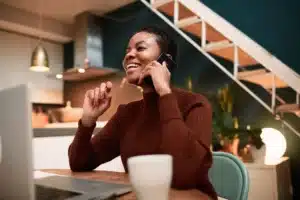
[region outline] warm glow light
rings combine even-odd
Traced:
[[[287,146],[285,137],[283,135],[281,132],[275,129],[271,128],[263,128],[262,130],[261,137],[266,146],[265,163],[267,165],[273,165],[278,163],[283,155],[284,155]]]
[[[63,75],[61,74],[56,74],[56,78],[58,79],[62,79],[63,77]]]
[[[81,68],[79,68],[78,71],[80,73],[85,73],[85,69]]]
[[[251,129],[250,125],[247,125],[246,129],[249,130]]]
[[[31,71],[38,72],[45,72],[49,71],[49,68],[44,66],[31,66],[30,69]]]

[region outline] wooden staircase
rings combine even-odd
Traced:
[[[141,0],[144,4],[174,29],[192,45],[202,53],[226,74],[230,77],[262,105],[268,110],[275,115],[285,113],[293,113],[300,117],[300,105],[299,101],[300,87],[300,76],[295,72],[259,45],[220,16],[206,6],[198,0],[150,0],[152,1]],[[268,91],[271,95],[271,105],[269,105],[260,98],[246,86],[244,82],[250,82],[259,85]],[[277,88],[289,88],[295,90],[295,102],[290,104],[287,103],[275,93]],[[229,71],[216,60],[215,56],[221,57],[233,63],[233,70]],[[300,137],[300,133],[285,121],[281,119],[285,125]],[[201,39],[201,45],[194,41],[187,33],[191,34]],[[253,70],[248,66],[260,65],[261,68]],[[168,20],[171,16],[173,21]]]
[[[203,38],[209,43],[205,45],[206,50],[211,53],[218,56],[222,57],[233,62],[234,60],[233,51],[234,53],[234,45],[223,35],[211,26],[203,21],[202,21],[200,17],[184,6],[183,4],[179,3],[179,13],[178,20],[176,24],[179,28],[196,36],[200,37],[205,35],[207,37]],[[153,2],[153,7],[169,16],[174,16],[174,0],[166,1],[157,0]],[[257,64],[256,60],[252,59],[249,55],[239,48],[238,50],[239,60],[239,66],[247,66]]]

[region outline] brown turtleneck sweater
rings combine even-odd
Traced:
[[[109,161],[120,155],[126,172],[127,172],[127,159],[132,156],[150,154],[169,154],[173,156],[173,175],[172,188],[185,189],[196,188],[206,193],[214,199],[218,198],[208,178],[208,171],[212,163],[212,155],[210,149],[212,129],[212,111],[209,103],[204,96],[173,88],[172,93],[160,97],[154,92],[144,94],[142,100],[129,103],[125,105],[120,105],[117,111],[100,132],[92,137],[92,135],[95,125],[91,127],[84,127],[80,120],[78,129],[73,141],[69,148],[69,162],[72,171],[83,171],[92,170],[96,168],[101,164]]]

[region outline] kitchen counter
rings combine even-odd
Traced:
[[[67,136],[74,136],[78,127],[78,123],[76,122],[70,122],[68,123],[55,123],[46,125],[44,128],[34,128],[33,131],[33,135],[35,138],[38,137],[48,137]],[[94,133],[95,133],[99,131],[105,126],[106,122],[98,121],[95,128]]]

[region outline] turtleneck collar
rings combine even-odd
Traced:
[[[155,91],[151,91],[149,92],[143,93],[143,112],[144,112],[146,116],[153,116],[153,114],[158,112],[158,108],[157,110],[158,104],[158,100],[159,96]]]
[[[157,105],[159,97],[160,97],[159,94],[158,95],[154,89],[153,91],[151,91],[143,92],[143,102],[146,106],[147,107],[152,107]],[[177,89],[172,86],[171,87],[171,91],[173,92]]]
[[[153,91],[145,92],[143,92],[143,98],[144,102],[149,102],[151,103],[154,99],[155,103],[159,97],[159,93],[158,95],[154,89]],[[174,92],[175,88],[173,87],[171,87],[171,91]]]
[[[159,95],[154,91],[150,91],[152,92],[144,92],[143,95],[143,99],[144,103],[149,104],[156,104],[157,100],[159,97]]]

